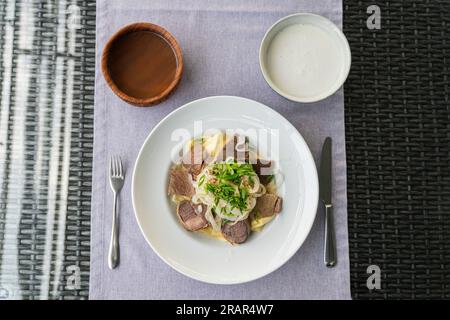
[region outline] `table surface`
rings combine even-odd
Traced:
[[[369,29],[366,23],[368,16],[367,9],[373,1],[344,1],[344,30],[352,49],[352,70],[345,85],[349,232],[352,294],[354,298],[450,298],[450,123],[449,83],[450,40],[450,3],[446,1],[415,1],[377,2],[381,12],[381,29]],[[91,186],[93,123],[93,99],[95,64],[95,1],[58,1],[0,0],[0,299],[82,299],[88,297],[89,279],[90,204]],[[381,274],[381,290],[367,289],[367,268],[372,265],[379,266]]]

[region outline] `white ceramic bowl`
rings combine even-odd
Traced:
[[[258,102],[244,98],[229,96],[216,96],[193,101],[175,110],[165,118],[154,128],[145,141],[140,151],[134,168],[132,186],[132,197],[136,218],[144,237],[159,257],[176,270],[192,278],[206,282],[220,284],[232,284],[245,282],[259,278],[277,269],[295,254],[306,238],[314,222],[318,201],[318,180],[315,164],[309,148],[299,133],[287,120],[274,110]],[[235,246],[213,239],[201,234],[186,231],[177,220],[174,206],[167,195],[168,171],[171,165],[171,153],[181,141],[171,141],[172,133],[178,129],[185,129],[194,136],[194,121],[203,121],[203,131],[211,128],[226,129],[275,129],[279,131],[279,167],[284,177],[284,181],[278,191],[283,198],[283,208],[281,213],[260,232],[251,234],[247,242]]]
[[[263,76],[272,89],[289,100],[305,103],[315,102],[326,98],[336,92],[344,83],[348,75],[351,64],[351,51],[346,37],[336,25],[328,19],[319,15],[307,13],[299,13],[287,16],[279,20],[270,27],[266,33],[261,43],[259,55],[260,65]],[[326,32],[338,53],[332,62],[336,64],[339,69],[339,73],[336,80],[328,87],[322,91],[311,95],[303,95],[300,88],[295,94],[281,89],[278,83],[276,83],[270,73],[270,68],[268,64],[267,53],[273,40],[277,35],[281,31],[287,27],[295,24],[310,25],[317,27]]]

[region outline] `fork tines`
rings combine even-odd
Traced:
[[[119,156],[111,156],[110,161],[110,176],[113,177],[118,177],[123,178],[123,169],[121,160]]]

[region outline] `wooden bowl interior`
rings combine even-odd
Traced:
[[[147,106],[156,104],[167,98],[176,87],[180,81],[183,69],[183,62],[181,49],[175,38],[166,30],[160,26],[149,23],[136,23],[124,27],[113,35],[104,48],[101,61],[101,66],[104,77],[110,87],[115,94],[128,103],[138,106]],[[155,33],[163,38],[171,47],[176,59],[176,71],[172,81],[163,91],[156,95],[144,98],[131,96],[122,90],[115,82],[111,73],[110,66],[115,61],[111,61],[111,49],[116,42],[131,33],[141,31],[149,31]]]

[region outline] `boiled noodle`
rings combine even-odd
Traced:
[[[217,200],[217,198],[205,188],[211,183],[215,183],[217,181],[217,177],[212,173],[212,169],[217,163],[211,163],[203,169],[199,176],[204,178],[198,180],[193,183],[196,192],[191,201],[196,204],[206,204],[208,207],[205,217],[211,224],[214,230],[220,230],[220,222],[223,220],[227,220],[234,223],[247,219],[250,213],[256,205],[256,198],[261,196],[266,193],[266,188],[261,184],[257,175],[252,175],[242,176],[241,185],[237,185],[227,181],[227,184],[234,189],[236,194],[240,195],[240,188],[244,188],[247,187],[248,195],[245,208],[238,208],[234,207],[228,202],[222,199]],[[220,219],[215,218],[210,209],[213,208],[215,213]],[[252,183],[249,182],[251,178]]]

